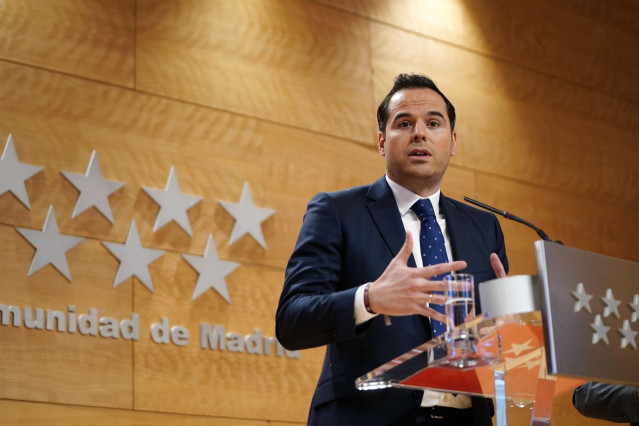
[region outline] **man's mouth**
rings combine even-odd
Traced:
[[[419,149],[414,149],[409,152],[409,156],[412,157],[427,157],[431,156],[431,154],[428,150],[424,149],[421,149],[417,148]]]

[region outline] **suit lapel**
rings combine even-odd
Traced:
[[[405,240],[405,231],[395,198],[385,178],[383,177],[369,186],[367,197],[367,207],[376,225],[378,230],[390,251],[393,257],[395,257],[403,245]],[[414,267],[416,266],[412,254],[407,265]]]

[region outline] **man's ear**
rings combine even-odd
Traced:
[[[457,136],[455,131],[453,131],[451,135],[451,146],[450,155],[452,156],[456,155],[457,151]]]
[[[385,138],[382,132],[380,132],[382,131],[378,132],[378,150],[382,156],[385,156],[384,146],[385,142]]]

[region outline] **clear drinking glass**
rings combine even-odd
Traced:
[[[457,359],[471,357],[475,354],[475,337],[473,331],[465,326],[465,322],[475,318],[474,301],[474,277],[470,274],[460,274],[452,274],[444,277],[443,282],[445,285],[444,293],[446,297],[445,306],[445,312],[447,319],[447,346],[449,359]]]

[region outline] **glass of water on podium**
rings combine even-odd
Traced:
[[[446,339],[448,356],[449,361],[460,363],[459,367],[470,367],[473,363],[472,358],[476,353],[476,337],[472,327],[468,328],[465,323],[475,317],[474,300],[474,277],[470,274],[452,274],[444,277],[443,282],[445,286],[444,292],[446,297],[445,306],[445,311],[447,319],[447,335]]]

